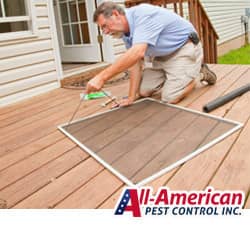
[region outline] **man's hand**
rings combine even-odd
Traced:
[[[96,76],[96,77],[93,78],[88,81],[86,88],[86,94],[88,94],[92,92],[96,92],[101,90],[104,84],[104,82],[101,78]]]
[[[116,104],[119,104],[119,108],[120,107],[125,107],[130,105],[134,103],[133,102],[137,100],[139,98],[134,98],[126,97],[118,101],[116,101],[117,103],[113,104],[111,108],[116,108],[118,105]]]

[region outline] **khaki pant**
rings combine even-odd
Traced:
[[[191,42],[187,42],[184,46],[172,54],[167,56],[161,57],[155,57],[152,63],[153,67],[144,69],[141,83],[140,88],[141,94],[150,91],[156,91],[162,88],[162,92],[161,97],[162,101],[170,102],[176,99],[183,94],[184,89],[190,82],[199,77],[199,75],[203,58],[203,52],[201,44],[195,45]]]

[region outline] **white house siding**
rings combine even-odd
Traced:
[[[52,33],[51,14],[49,10],[49,2],[46,0],[33,0],[33,8],[35,19],[37,29],[34,36],[28,38],[4,41],[0,42],[0,106],[4,106],[38,94],[40,94],[59,87],[60,86],[59,79],[59,74],[56,68],[56,57],[53,42]]]
[[[209,17],[219,36],[218,45],[238,37],[244,34],[244,26],[241,22],[241,16],[245,14],[245,8],[250,8],[250,0],[236,0],[238,1],[232,0],[201,0],[202,3]]]

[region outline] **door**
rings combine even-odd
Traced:
[[[92,18],[95,8],[95,1],[79,0],[55,0],[56,4],[55,13],[57,25],[57,29],[59,34],[59,41],[61,56],[63,62],[101,62],[101,54],[100,45],[98,42],[98,32],[97,25],[93,23]]]

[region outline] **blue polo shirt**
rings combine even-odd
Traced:
[[[127,49],[131,47],[135,44],[146,43],[148,44],[148,48],[146,52],[146,56],[152,56],[150,57],[167,55],[172,53],[184,45],[188,38],[189,33],[195,31],[193,25],[188,21],[171,11],[161,7],[155,6],[148,4],[140,4],[140,5],[126,9],[125,10],[127,20],[128,20],[130,33],[123,36],[123,39],[127,48]]]

